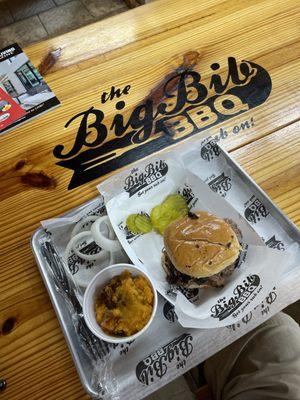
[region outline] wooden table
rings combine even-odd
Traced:
[[[220,135],[220,128],[227,132],[227,137],[221,141],[235,158],[288,216],[295,223],[300,225],[300,121],[299,97],[300,49],[299,3],[294,0],[237,0],[185,0],[161,0],[53,39],[29,47],[25,50],[36,66],[49,51],[61,47],[62,56],[47,75],[46,80],[62,102],[61,107],[0,137],[1,158],[0,173],[1,221],[0,330],[0,376],[7,380],[8,387],[0,396],[4,399],[74,400],[87,398],[83,391],[54,312],[32,255],[29,240],[40,221],[63,213],[97,195],[96,184],[101,178],[87,182],[77,188],[67,190],[73,171],[55,164],[59,161],[53,154],[54,147],[60,144],[66,146],[64,153],[73,147],[78,125],[63,126],[75,115],[93,106],[104,111],[108,122],[116,115],[115,105],[118,99],[126,101],[125,114],[126,119],[136,106],[145,103],[150,93],[161,102],[161,82],[179,70],[200,72],[204,83],[209,81],[214,71],[209,66],[219,62],[222,79],[226,78],[228,57],[234,57],[237,61],[248,60],[264,68],[272,78],[272,90],[267,100],[257,107],[212,126],[201,134]],[[113,87],[122,88],[131,84],[129,94],[101,105],[101,93]],[[259,96],[263,88],[258,86],[255,96]],[[95,141],[94,130],[88,140]],[[235,86],[229,81],[229,87]]]

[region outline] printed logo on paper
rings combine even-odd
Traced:
[[[129,197],[130,197],[151,185],[156,186],[155,183],[167,174],[168,170],[168,166],[164,160],[159,160],[154,163],[150,163],[144,167],[144,171],[140,172],[138,168],[134,168],[129,175],[125,179],[124,190],[129,193]],[[145,190],[142,194],[146,192]]]
[[[246,207],[244,213],[246,220],[252,223],[256,223],[260,221],[262,219],[260,218],[265,218],[270,214],[264,205],[259,199],[254,196],[253,195],[247,203],[246,202]]]
[[[166,301],[163,308],[163,314],[166,319],[171,322],[175,322],[179,319],[178,318],[173,305],[170,302]]]
[[[220,148],[214,139],[212,139],[202,145],[201,147],[200,154],[202,159],[209,162],[210,161],[217,157],[221,154],[221,152]]]
[[[194,194],[192,189],[189,185],[185,184],[185,186],[177,192],[180,194],[185,198],[186,202],[190,208],[194,206],[198,200],[198,198],[195,198],[195,194]]]
[[[212,179],[208,182],[208,186],[209,186],[211,190],[217,193],[223,197],[225,197],[228,191],[231,189],[232,185],[232,179],[223,172],[223,173],[216,177],[215,178],[215,174]]]
[[[195,303],[198,300],[199,292],[200,289],[196,288],[190,289],[192,288],[185,288],[181,286],[171,285],[169,287],[165,292],[168,297],[174,300],[176,299],[177,293],[179,290],[191,303]]]
[[[251,322],[253,315],[252,311],[251,311],[245,315],[244,316],[241,320],[242,321],[229,325],[227,325],[226,328],[231,330],[235,331],[241,327],[242,323],[247,325],[247,324]]]
[[[184,333],[156,351],[152,353],[141,361],[140,361],[136,367],[136,377],[141,383],[148,386],[160,379],[166,374],[171,364],[175,364],[177,369],[185,367],[187,358],[191,355],[193,348],[192,342],[193,338],[191,334]]]
[[[218,319],[221,321],[232,315],[233,317],[237,317],[255,298],[259,292],[263,288],[260,284],[260,279],[258,275],[250,275],[245,279],[244,279],[242,284],[237,285],[233,291],[233,296],[229,298],[225,297],[219,299],[215,305],[211,309],[211,317]],[[241,308],[241,310],[238,309]]]
[[[68,258],[68,268],[72,275],[75,275],[79,270],[79,266],[83,266],[87,269],[93,268],[95,264],[95,261],[92,261],[84,260],[72,251],[69,255]],[[98,254],[98,253],[103,250],[94,242],[92,242],[80,248],[80,252],[84,253],[82,254],[93,255]]]
[[[265,243],[268,247],[279,250],[284,251],[285,249],[284,243],[280,240],[276,240],[276,238],[274,234],[272,237],[268,239]]]
[[[119,223],[118,227],[125,235],[126,240],[130,243],[137,237],[141,235],[140,234],[136,234],[131,232],[126,225],[126,222],[122,222],[120,223]]]
[[[235,117],[264,103],[268,98],[271,92],[272,84],[269,73],[260,65],[246,60],[237,61],[234,57],[228,57],[226,66],[214,61],[207,70],[201,70],[201,65],[187,67],[183,66],[177,69],[174,73],[162,78],[144,99],[132,109],[126,108],[125,96],[129,96],[134,89],[131,85],[127,85],[123,90],[112,87],[109,94],[100,92],[98,102],[79,112],[67,121],[64,128],[69,141],[69,132],[77,131],[71,147],[64,143],[58,144],[53,151],[53,155],[58,160],[57,165],[72,170],[73,174],[68,188],[72,189],[92,180],[105,175],[113,171],[202,132],[220,123]],[[107,116],[102,109],[102,103],[114,100],[115,113],[110,112]],[[217,149],[203,148],[202,155],[207,162],[216,155]]]
[[[276,289],[274,286],[273,289],[266,297],[264,301],[260,304],[260,311],[262,316],[267,315],[268,315],[271,309],[272,304],[277,300],[277,296]]]
[[[120,344],[117,344],[117,346],[119,345],[119,355],[122,356],[126,356],[128,353],[130,349],[131,344],[134,343],[134,340],[131,341],[126,343]]]
[[[196,301],[197,301],[199,293],[199,289],[197,288],[192,289],[188,288],[183,288],[185,287],[178,286],[177,288],[189,301],[193,303]]]
[[[246,324],[248,324],[253,318],[253,314],[257,316],[258,313],[260,312],[262,316],[268,315],[271,309],[271,305],[275,302],[277,298],[276,289],[277,288],[273,287],[273,290],[266,296],[264,301],[263,301],[254,308],[253,312],[251,311],[245,315],[244,316],[240,321],[234,324],[226,326],[226,328],[230,329],[234,331],[235,331],[241,327],[241,323]]]

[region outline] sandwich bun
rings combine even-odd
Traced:
[[[204,278],[217,274],[237,260],[240,254],[241,247],[236,234],[229,223],[223,219],[204,211],[198,211],[173,222],[164,230],[164,245],[167,254],[175,268],[180,272],[191,277],[198,278]]]

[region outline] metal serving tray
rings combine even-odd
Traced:
[[[170,305],[161,298],[153,329],[156,336],[156,330],[161,327],[164,336],[151,341],[151,331],[149,331],[149,339],[144,346],[139,343],[131,345],[125,349],[111,347],[103,342],[99,343],[88,330],[82,317],[75,328],[70,309],[62,292],[67,293],[73,308],[80,315],[81,307],[73,291],[72,283],[68,282],[60,259],[51,243],[51,239],[43,228],[39,228],[33,235],[31,244],[38,266],[56,313],[82,383],[86,391],[94,399],[105,399],[112,398],[103,389],[101,382],[95,384],[93,376],[93,364],[90,360],[105,357],[110,351],[114,351],[114,375],[118,382],[122,395],[122,399],[138,399],[143,398],[221,349],[261,323],[275,313],[298,299],[297,293],[288,297],[279,296],[279,292],[273,294],[273,298],[279,301],[275,302],[266,300],[265,309],[254,310],[248,318],[235,326],[217,329],[205,330],[186,329],[179,326]],[[232,159],[228,153],[222,150],[228,166],[241,178],[251,192],[262,201],[279,225],[292,240],[300,244],[300,237],[299,230],[282,212],[241,167]],[[71,211],[63,216],[72,216],[94,202],[99,202],[99,197]],[[161,361],[159,365],[165,365],[163,371],[157,367],[157,360]],[[192,342],[191,347],[185,347],[189,342]],[[299,271],[296,279],[300,279]],[[275,233],[270,231],[271,236]],[[270,246],[275,247],[276,243]],[[134,368],[128,366],[132,364]]]

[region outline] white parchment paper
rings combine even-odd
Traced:
[[[276,232],[278,225],[260,200],[248,189],[240,191],[240,185],[245,185],[242,181],[228,165],[220,148],[207,140],[191,150],[187,147],[173,152],[166,153],[162,156],[154,156],[139,164],[135,168],[124,171],[99,185],[98,189],[105,198],[107,211],[117,236],[132,262],[147,271],[155,281],[157,290],[174,305],[181,324],[185,327],[212,328],[230,325],[241,319],[261,302],[274,286],[278,285],[282,276],[290,271],[297,263],[297,255],[299,258],[299,245],[289,240],[285,245],[289,248],[284,252],[266,246],[261,238],[269,235],[271,225]],[[168,284],[161,262],[163,243],[162,236],[153,231],[143,235],[134,235],[126,229],[126,219],[130,214],[143,212],[149,214],[152,208],[162,202],[171,193],[180,193],[185,196],[191,211],[204,210],[209,211],[223,218],[229,218],[237,224],[243,235],[243,250],[238,267],[224,288],[199,289],[198,293],[184,290],[180,291]]]

